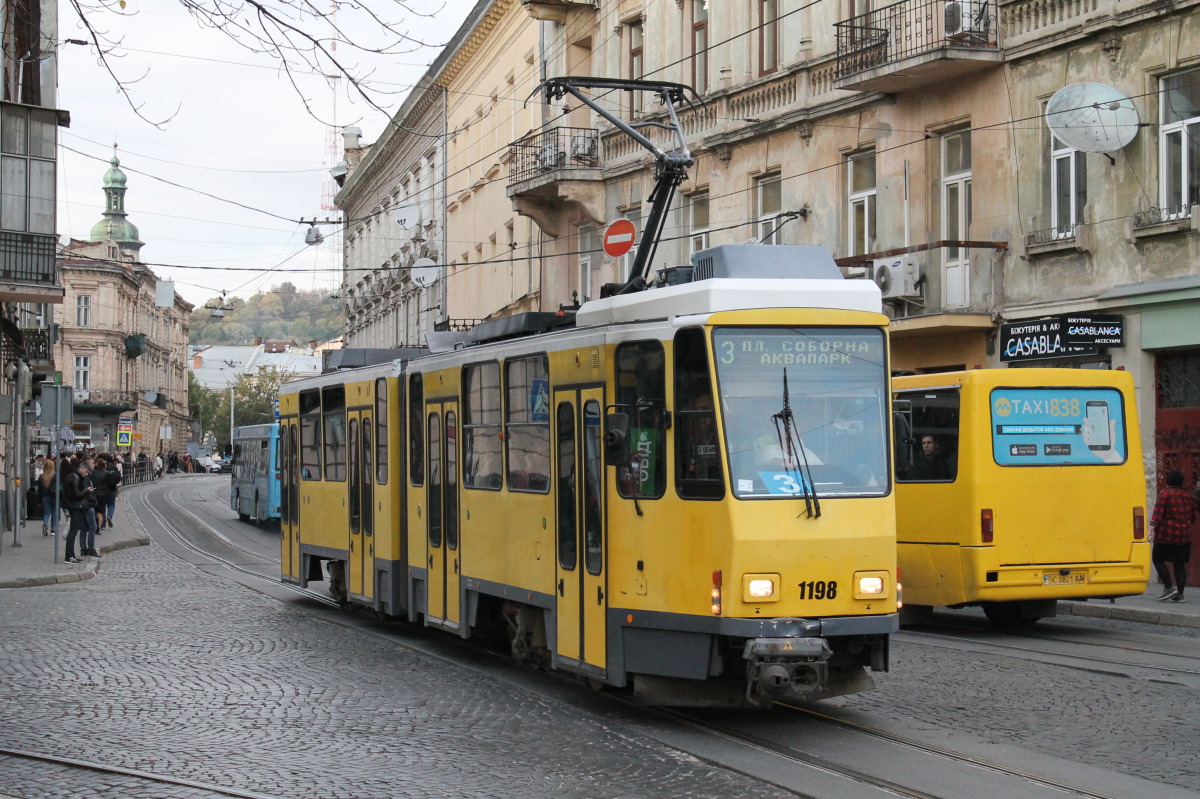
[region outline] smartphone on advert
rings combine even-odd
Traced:
[[[1098,400],[1091,400],[1086,402],[1085,410],[1084,441],[1090,450],[1110,450],[1112,446],[1109,418],[1109,406],[1106,401]]]

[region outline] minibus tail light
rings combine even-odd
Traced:
[[[1133,510],[1133,534],[1134,540],[1145,540],[1145,531],[1144,508],[1140,506],[1136,506]]]
[[[983,543],[992,543],[994,538],[994,529],[993,510],[985,508],[981,510],[981,535]]]

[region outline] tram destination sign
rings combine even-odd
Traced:
[[[1001,351],[999,359],[1003,362],[1010,362],[1094,354],[1098,352],[1098,345],[1073,345],[1067,342],[1065,333],[1065,316],[1000,324]]]
[[[1083,314],[1065,314],[1061,318],[1065,344],[1076,346],[1092,346],[1123,347],[1123,317],[1118,315]]]

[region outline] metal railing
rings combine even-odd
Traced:
[[[55,236],[5,231],[0,231],[0,276],[5,279],[27,281],[56,287]]]
[[[1033,231],[1027,234],[1026,239],[1027,246],[1031,246],[1072,240],[1076,238],[1077,225],[1069,225],[1060,227],[1054,227]]]
[[[91,388],[87,389],[76,389],[75,404],[120,406],[131,411],[138,407],[137,392],[133,391],[101,388]]]
[[[1191,218],[1193,206],[1188,202],[1182,205],[1170,207],[1154,207],[1134,213],[1133,224],[1134,229],[1149,227],[1166,222],[1183,220]]]
[[[994,0],[908,0],[886,6],[835,24],[837,43],[837,77],[845,77],[943,47],[995,48],[997,44],[997,20]]]
[[[26,358],[32,362],[53,362],[53,339],[51,330],[43,328],[30,329],[25,327],[22,331]]]
[[[558,127],[536,133],[518,140],[510,146],[511,159],[508,186],[513,186],[559,169],[596,167],[600,165],[600,140],[598,130],[589,128]]]

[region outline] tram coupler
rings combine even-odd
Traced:
[[[833,654],[825,638],[759,638],[747,640],[742,656],[748,661],[746,697],[750,701],[755,703],[754,693],[771,700],[788,697],[802,698],[826,689],[828,678],[828,661]]]

